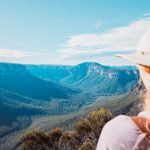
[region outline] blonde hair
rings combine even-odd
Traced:
[[[144,110],[149,111],[150,113],[150,92],[147,91],[144,97]]]
[[[147,111],[150,111],[150,91],[144,91],[145,95],[144,93],[144,104],[143,109]],[[149,74],[150,74],[150,66],[147,66],[139,64],[138,66],[140,71],[141,70]]]

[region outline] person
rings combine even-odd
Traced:
[[[141,39],[139,43],[137,52],[132,54],[122,55],[118,55],[118,57],[126,58],[127,59],[136,63],[138,67],[141,79],[142,79],[144,84],[146,88],[146,97],[144,103],[144,111],[140,112],[137,116],[133,117],[124,115],[120,115],[116,117],[107,123],[106,124],[102,130],[101,134],[99,138],[96,150],[146,150],[150,149],[150,30],[148,30]]]

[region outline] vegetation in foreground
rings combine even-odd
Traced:
[[[57,128],[53,129],[49,132],[39,131],[35,130],[30,132],[23,136],[22,141],[21,150],[95,150],[98,140],[100,134],[103,127],[107,122],[113,118],[112,114],[109,110],[101,108],[101,109],[89,113],[89,115],[85,118],[80,119],[76,124],[73,130],[68,131],[61,128]]]

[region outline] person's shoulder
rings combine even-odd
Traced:
[[[102,149],[106,149],[106,147],[116,150],[114,149],[120,149],[120,147],[119,143],[121,143],[126,147],[130,147],[134,145],[133,144],[138,135],[136,134],[138,133],[137,130],[138,130],[134,123],[130,117],[125,115],[120,115],[111,120],[107,123],[105,124],[104,128],[103,128],[100,136],[98,145],[97,150]],[[130,148],[126,148],[128,149]]]
[[[106,124],[103,129],[105,133],[105,130],[108,134],[108,132],[111,133],[115,132],[117,131],[118,133],[123,132],[121,133],[126,132],[130,132],[130,131],[135,129],[135,125],[130,117],[125,115],[120,115],[116,117],[111,120],[107,123]]]
[[[130,119],[130,117],[125,115],[119,115],[117,116],[111,120],[110,119],[109,123],[113,122],[117,122],[121,120],[122,121],[129,121]]]
[[[111,125],[116,126],[117,123],[117,125],[129,122],[131,122],[131,118],[128,116],[124,115],[120,115],[116,117],[111,120],[107,123],[106,124],[105,126],[111,126],[109,125],[113,126]]]
[[[135,125],[131,118],[128,116],[124,115],[120,115],[116,117],[111,120],[107,123],[105,125],[102,131],[101,135],[101,139],[108,140],[108,138],[111,142],[112,144],[113,142],[116,143],[118,141],[124,141],[122,142],[126,141],[126,140],[125,136],[126,137],[132,134],[131,133],[134,135],[136,133],[135,131],[137,130]]]

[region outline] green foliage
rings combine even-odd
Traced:
[[[25,135],[22,139],[22,143],[21,150],[94,150],[96,147],[99,136],[103,127],[108,121],[112,119],[112,115],[110,111],[107,110],[102,108],[102,109],[95,111],[91,112],[86,118],[82,119],[79,120],[75,126],[75,129],[71,131],[64,131],[60,128],[56,128],[47,133],[43,131],[32,131]]]

